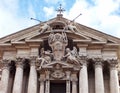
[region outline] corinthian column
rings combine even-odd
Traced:
[[[10,61],[5,59],[5,60],[2,61],[3,65],[2,71],[1,84],[0,89],[0,93],[7,93],[8,88],[9,74],[10,74],[9,67],[9,63]]]
[[[37,74],[35,66],[36,59],[37,58],[33,56],[32,58],[31,56],[30,63],[30,73],[29,78],[28,89],[28,93],[37,93]]]
[[[88,93],[88,78],[87,65],[86,56],[81,56],[81,61],[83,65],[82,66],[82,67],[79,72],[79,93]]]
[[[14,83],[13,88],[13,93],[22,93],[22,87],[23,73],[23,63],[24,59],[22,58],[17,58],[16,65],[16,70]]]
[[[110,93],[120,93],[119,90],[119,82],[118,77],[117,64],[118,64],[117,60],[111,60],[109,61],[110,67]]]
[[[103,68],[102,64],[103,66],[102,62],[102,59],[100,58],[96,58],[94,59],[95,63],[95,93],[104,93],[104,86],[103,75],[103,71],[102,66]]]

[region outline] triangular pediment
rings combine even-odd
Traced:
[[[57,17],[55,18],[54,18],[45,22],[39,24],[29,28],[23,30],[7,36],[2,38],[0,38],[0,44],[8,44],[13,43],[13,44],[21,42],[23,43],[24,41],[24,43],[28,42],[32,42],[36,41],[38,42],[42,42],[42,40],[46,39],[51,32],[52,31],[54,30],[54,33],[61,33],[62,30],[63,32],[63,28],[58,26],[59,23],[61,27],[62,26],[65,27],[68,23],[70,20],[64,18],[58,19]],[[74,22],[74,26],[78,29],[78,32],[75,32],[75,33],[70,30],[71,29],[65,30],[68,37],[69,38],[73,39],[76,42],[88,42],[92,44],[97,43],[97,44],[99,43],[108,44],[106,43],[114,44],[118,44],[120,43],[120,39],[106,34],[96,30],[82,25],[78,23]],[[51,26],[53,30],[49,30],[42,33],[40,32],[40,28],[45,24],[47,23]],[[56,29],[57,26],[60,29]]]

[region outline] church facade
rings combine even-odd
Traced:
[[[45,22],[41,22],[40,24],[34,26],[20,31],[2,38],[0,38],[0,66],[1,72],[0,89],[0,93],[119,93],[119,81],[118,74],[119,56],[120,39],[93,29],[82,25],[73,21],[67,19],[63,17],[61,13],[56,17]]]

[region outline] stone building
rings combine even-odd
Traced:
[[[1,77],[0,86],[0,93],[119,93],[118,67],[119,59],[119,53],[120,39],[112,36],[93,29],[82,25],[73,21],[67,19],[63,17],[61,13],[54,18],[47,21],[31,27],[20,31],[2,38],[0,38],[0,69],[1,67],[0,73]]]

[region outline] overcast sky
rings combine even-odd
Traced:
[[[86,26],[99,30],[103,32],[120,38],[120,0],[0,0],[0,38],[18,31],[29,27],[39,23],[39,22],[32,20],[29,19],[32,17],[38,19],[42,21],[46,21],[52,18],[56,17],[56,11],[54,11],[58,8],[60,3],[61,3],[63,8],[66,10],[63,14],[64,17],[71,20],[73,19],[81,13],[83,14],[78,18],[75,21]]]

